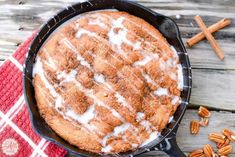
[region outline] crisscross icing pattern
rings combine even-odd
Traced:
[[[127,13],[113,10],[103,10],[80,15],[62,26],[53,33],[46,43],[41,49],[37,57],[33,72],[34,78],[34,85],[36,96],[38,106],[41,114],[49,125],[61,136],[66,140],[82,149],[98,153],[117,153],[136,149],[145,145],[158,137],[162,129],[168,124],[181,101],[180,94],[182,87],[182,69],[179,61],[177,52],[168,43],[158,30],[143,20]]]

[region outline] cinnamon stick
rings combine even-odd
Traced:
[[[231,20],[225,18],[221,20],[207,28],[207,29],[211,34],[231,24]],[[197,34],[191,38],[186,41],[187,45],[190,47],[191,47],[200,41],[205,38],[205,36],[203,32],[201,32]]]
[[[209,31],[208,31],[206,26],[203,21],[199,15],[196,15],[195,18],[194,18],[197,23],[206,37],[209,42],[214,50],[218,57],[222,60],[224,59],[224,54],[221,49],[219,45]]]

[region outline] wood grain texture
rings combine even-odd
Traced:
[[[234,114],[230,112],[223,112],[211,111],[212,116],[209,120],[209,126],[205,127],[200,127],[200,131],[199,134],[195,135],[191,135],[189,131],[189,125],[191,120],[200,120],[196,110],[187,110],[181,123],[178,131],[177,138],[178,143],[180,148],[184,150],[184,152],[191,152],[193,149],[202,148],[202,146],[206,144],[210,144],[215,148],[216,148],[214,142],[209,141],[208,138],[208,134],[214,132],[221,133],[224,128],[228,128],[232,130],[235,130],[235,125],[234,121],[235,117],[235,114]],[[235,148],[235,144],[233,141],[233,147]],[[233,151],[233,155],[235,155],[235,149]]]
[[[59,10],[64,7],[79,1],[73,0],[54,0],[53,2],[48,0],[41,0],[37,1],[31,0],[0,0],[0,35],[1,33],[0,42],[0,53],[4,52],[1,59],[5,58],[15,50],[18,44],[24,41],[30,34],[34,30],[47,20]],[[184,41],[198,32],[199,29],[193,18],[195,14],[201,15],[206,24],[209,25],[219,20],[223,17],[231,18],[233,21],[235,18],[235,6],[232,0],[227,1],[222,3],[217,0],[209,1],[211,0],[201,1],[192,0],[188,1],[184,0],[179,1],[175,0],[139,0],[140,3],[152,9],[157,12],[167,15],[174,19],[180,27],[181,33]],[[230,26],[215,34],[215,36],[224,52],[226,57],[224,62],[219,62],[209,45],[206,41],[201,42],[192,49],[188,49],[189,54],[193,68],[205,68],[228,69],[235,69],[235,62],[232,62],[235,58],[233,51],[234,47],[230,44],[234,42],[235,36],[234,21]],[[176,15],[180,15],[180,18],[176,18]]]
[[[228,128],[232,130],[235,130],[235,125],[234,121],[235,117],[235,114],[234,114],[230,112],[222,112],[212,111],[211,113],[212,115],[209,121],[209,126],[200,128],[200,132],[196,135],[191,135],[189,131],[189,125],[191,120],[200,120],[196,110],[187,110],[181,123],[177,134],[177,140],[179,147],[183,150],[185,154],[187,154],[193,150],[196,149],[201,148],[206,144],[210,144],[213,148],[216,152],[217,151],[215,143],[209,140],[208,139],[208,134],[214,132],[221,133],[224,128]],[[165,156],[167,155],[162,152],[157,151],[153,152],[150,152],[144,155],[142,155],[143,157],[148,155],[149,156]],[[234,157],[235,155],[235,149],[234,150],[233,148],[233,152],[230,156],[230,157]],[[235,143],[233,142],[232,144],[234,148],[235,148]],[[225,121],[226,118],[226,123]]]
[[[191,103],[195,105],[205,104],[210,107],[235,111],[235,92],[232,87],[235,87],[234,79],[235,61],[234,43],[235,39],[235,30],[234,26],[235,24],[233,21],[230,27],[228,27],[216,33],[215,32],[215,37],[220,45],[225,54],[225,61],[220,61],[213,51],[208,42],[204,40],[192,48],[187,49],[193,69],[193,89]],[[37,28],[55,14],[59,9],[79,1],[75,0],[57,0],[53,1],[45,0],[36,1],[32,0],[19,1],[15,0],[0,0],[0,60],[6,59],[17,47],[21,43]],[[208,26],[224,17],[230,18],[234,21],[235,19],[235,6],[231,0],[221,3],[220,1],[216,0],[212,3],[208,0],[204,1],[196,1],[192,0],[188,1],[184,0],[179,1],[173,0],[139,0],[140,3],[158,12],[171,17],[176,21],[180,28],[184,43],[187,39],[191,37],[199,31],[200,31],[196,23],[193,19],[195,14],[200,14],[205,22]]]
[[[218,0],[135,0],[138,2],[150,8],[159,13],[169,16],[177,22],[184,42],[191,37],[200,31],[196,23],[193,19],[196,14],[199,14],[202,18],[207,26],[208,26],[216,22],[225,17],[232,19],[232,24],[218,32],[214,33],[214,36],[220,45],[225,54],[225,59],[223,62],[219,60],[206,40],[203,40],[192,48],[187,48],[193,70],[193,86],[192,90],[191,103],[189,107],[196,108],[202,104],[214,109],[223,110],[235,111],[235,26],[235,4],[234,0],[228,0],[224,1]],[[16,50],[17,46],[27,39],[34,30],[38,28],[58,11],[67,6],[79,1],[80,0],[6,0],[0,0],[0,64],[10,55]],[[197,148],[201,148],[204,144],[208,143],[207,134],[213,131],[220,132],[224,127],[229,128],[235,131],[235,114],[231,112],[219,112],[213,111],[209,126],[201,129],[200,133],[197,135],[190,135],[189,130],[189,122],[193,119],[198,119],[198,117],[195,109],[189,109],[186,113],[180,126],[177,136],[177,140],[180,147],[186,154],[192,150]],[[163,152],[152,152],[142,156],[166,156]],[[231,156],[235,157],[235,153],[234,150]]]
[[[37,1],[31,0],[0,0],[0,51],[2,54],[0,59],[4,59],[16,49],[17,45],[24,41],[30,34],[34,30],[47,20],[59,10],[64,7],[73,3],[78,2],[77,0],[54,0],[53,2],[48,0],[41,0]],[[235,17],[235,6],[233,0],[229,0],[225,2],[221,2],[217,0],[205,0],[207,1],[199,0],[188,0],[190,1],[183,0],[179,1],[175,0],[139,0],[138,2],[152,9],[157,12],[167,15],[174,19],[180,27],[181,33],[184,41],[200,31],[196,23],[194,22],[193,17],[197,14],[201,15],[203,19],[208,26],[224,17],[230,18],[234,21]],[[222,30],[215,34],[215,37],[223,50],[225,54],[225,62],[220,62],[209,45],[206,41],[201,42],[193,48],[188,50],[191,61],[193,67],[198,68],[205,68],[228,69],[235,69],[235,57],[233,49],[234,49],[233,43],[235,39],[235,29],[234,27],[235,23],[232,22],[231,26]]]
[[[200,104],[213,108],[228,110],[235,111],[235,71],[233,70],[224,70],[204,69],[194,69],[192,70],[193,78],[193,85],[191,99],[191,105],[196,105]]]

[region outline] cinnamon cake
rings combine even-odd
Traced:
[[[101,154],[110,154],[124,152],[142,147],[157,138],[172,118],[174,113],[181,102],[180,94],[182,87],[182,72],[177,53],[174,49],[166,40],[159,31],[144,20],[124,12],[112,10],[103,10],[99,11],[84,13],[76,17],[59,27],[50,37],[41,48],[37,56],[33,71],[33,81],[37,105],[41,115],[52,129],[65,140],[81,149]]]

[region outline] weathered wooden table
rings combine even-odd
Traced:
[[[213,143],[209,141],[207,137],[209,132],[221,132],[223,128],[229,128],[235,131],[235,46],[235,0],[229,0],[223,1],[219,0],[138,0],[138,2],[152,9],[157,12],[164,14],[171,17],[176,21],[180,29],[182,37],[184,42],[199,31],[198,27],[193,18],[196,14],[200,14],[207,25],[208,26],[225,17],[229,18],[233,20],[232,24],[228,27],[214,34],[225,54],[225,61],[220,61],[215,54],[207,41],[202,41],[191,49],[187,48],[192,67],[193,77],[193,87],[192,91],[191,102],[179,128],[177,136],[177,140],[180,147],[186,154],[196,148],[202,148],[203,144],[211,143],[215,147]],[[0,63],[4,61],[8,56],[16,50],[17,46],[29,37],[31,33],[59,10],[67,5],[78,2],[78,0],[6,0],[0,0]],[[200,105],[205,105],[212,111],[212,115],[209,126],[201,128],[199,135],[190,135],[189,130],[189,126],[190,120],[198,120],[197,110]],[[147,154],[150,156],[166,156],[163,152],[152,152]],[[234,148],[232,156],[235,156],[235,144],[233,143]]]

